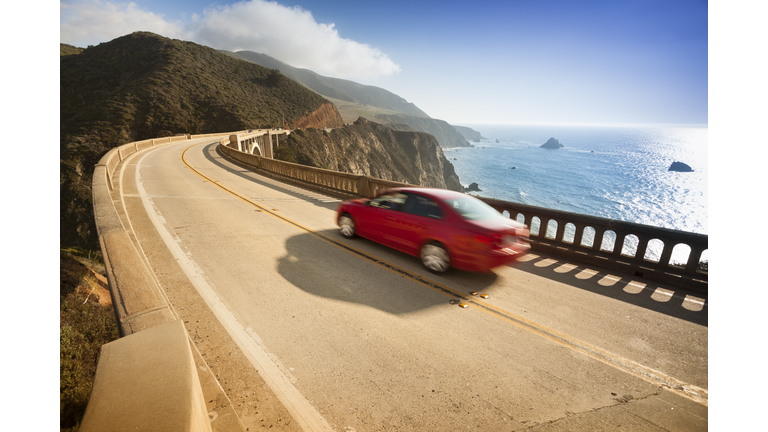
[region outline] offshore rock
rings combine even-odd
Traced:
[[[540,146],[541,148],[554,149],[558,149],[564,147],[558,140],[552,137],[546,142],[546,143]]]
[[[479,187],[479,186],[476,182],[472,182],[465,190],[467,192],[472,192],[472,191],[476,192],[480,192],[482,191]]]
[[[668,170],[668,171],[683,172],[693,172],[694,170],[688,165],[684,163],[675,161],[677,162],[672,163]]]

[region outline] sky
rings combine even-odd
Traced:
[[[432,117],[458,124],[708,124],[708,2],[687,0],[563,1],[402,1],[300,0],[220,2],[201,0],[140,0],[129,2],[106,0],[64,0],[60,2],[60,42],[82,47],[103,43],[135,31],[150,31],[166,37],[191,41],[217,49],[262,52],[295,67],[308,68],[320,74],[384,88],[415,104]]]

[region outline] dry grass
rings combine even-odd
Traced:
[[[88,262],[84,255],[77,258],[62,250],[60,256],[60,426],[62,431],[76,431],[82,419],[88,400],[96,370],[100,347],[104,344],[117,339],[118,335],[115,318],[103,280],[80,260]]]

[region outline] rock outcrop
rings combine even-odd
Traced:
[[[472,192],[472,191],[476,192],[480,192],[482,191],[479,187],[479,186],[476,182],[472,182],[465,190],[467,192]]]
[[[540,146],[541,148],[552,149],[558,149],[564,147],[558,140],[552,137],[544,144]]]
[[[444,155],[434,136],[423,132],[407,131],[399,131],[360,117],[354,124],[329,130],[311,128],[292,132],[288,137],[275,151],[277,159],[344,172],[367,175],[388,180],[399,181],[422,186],[443,188],[460,191],[462,187],[452,165]]]
[[[316,110],[300,118],[295,124],[295,128],[305,129],[313,127],[317,128],[330,127],[339,127],[343,126],[343,121],[338,111],[332,103],[328,102],[323,104]]]
[[[684,163],[675,161],[677,162],[672,163],[668,170],[668,171],[683,172],[693,172],[694,170],[688,165]]]

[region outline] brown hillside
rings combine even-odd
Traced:
[[[296,126],[337,127],[342,125],[341,117],[325,99],[274,70],[269,69],[224,55],[213,49],[192,43],[165,38],[151,33],[138,32],[84,50],[76,55],[61,55],[60,63],[60,244],[98,249],[93,221],[90,184],[94,165],[109,149],[128,142],[183,133],[204,133],[275,127],[291,128]]]

